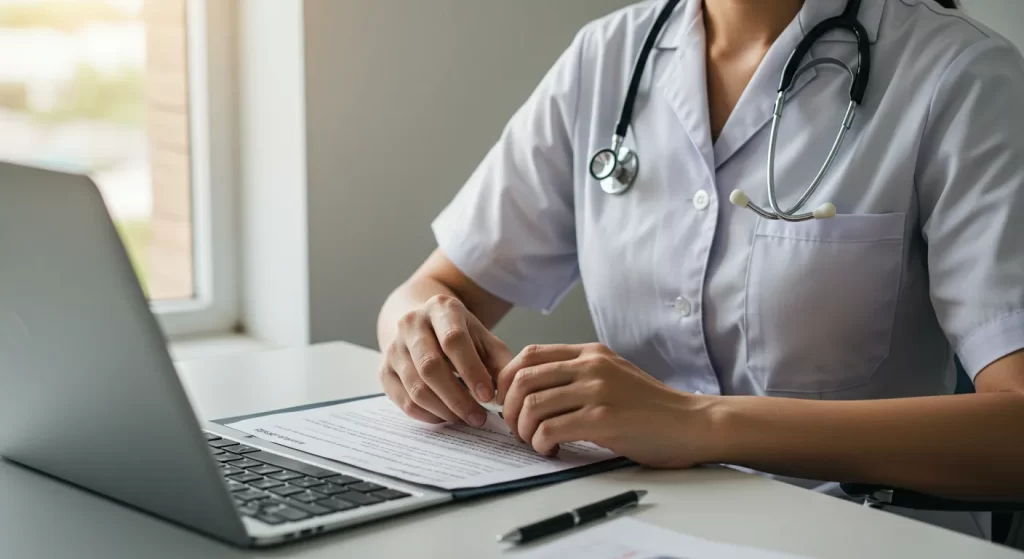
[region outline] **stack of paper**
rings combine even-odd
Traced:
[[[264,439],[305,452],[411,482],[450,490],[488,486],[550,474],[615,458],[611,451],[588,443],[563,444],[556,458],[539,455],[528,445],[517,440],[500,417],[492,413],[483,427],[478,429],[463,425],[429,425],[409,418],[385,397],[375,397],[301,411],[268,415],[228,424],[233,428]]]

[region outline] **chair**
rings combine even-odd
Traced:
[[[949,511],[992,512],[992,541],[1020,550],[1024,550],[1024,503],[972,501],[967,501],[937,497],[913,491],[874,484],[852,483],[840,483],[841,490],[853,500],[862,502],[865,506],[882,509],[888,506],[920,510]],[[973,384],[956,358],[957,378],[956,394],[975,393]]]

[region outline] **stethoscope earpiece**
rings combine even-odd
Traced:
[[[829,202],[821,205],[812,212],[814,218],[819,219],[826,219],[831,218],[836,216],[836,208],[833,204]]]
[[[737,189],[730,193],[729,201],[736,206],[749,209],[766,219],[774,220],[781,219],[792,222],[805,221],[811,219],[826,219],[835,217],[837,211],[835,206],[830,202],[825,203],[815,209],[809,214],[805,214],[797,216],[790,216],[787,214],[777,214],[764,209],[758,206],[751,201],[748,195],[742,191]]]
[[[750,202],[749,197],[742,191],[737,189],[732,191],[729,198],[730,202],[735,205],[739,207],[746,208]]]

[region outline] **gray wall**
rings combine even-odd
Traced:
[[[1024,50],[1024,0],[961,0],[962,7],[969,14],[997,32],[1003,35],[1015,43],[1019,49]]]
[[[625,0],[343,0],[306,0],[304,12],[310,288],[310,336],[313,342],[340,339],[374,347],[376,314],[389,291],[405,279],[435,246],[428,224],[468,177],[512,115],[584,23],[632,2]],[[514,348],[533,342],[576,342],[596,339],[583,296],[578,288],[550,317],[517,309],[499,328],[499,334]]]

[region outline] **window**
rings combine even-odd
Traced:
[[[59,168],[89,174],[99,188],[122,237],[140,281],[169,335],[178,335],[203,330],[227,330],[234,318],[226,281],[230,281],[229,258],[214,259],[224,248],[230,228],[227,201],[231,186],[226,161],[215,162],[209,146],[230,140],[225,133],[218,138],[208,117],[213,96],[227,92],[226,75],[215,84],[208,79],[208,69],[229,50],[207,39],[215,35],[209,25],[229,22],[221,5],[230,3],[195,0],[0,0],[0,53],[0,93],[0,160]],[[216,174],[220,192],[212,192]]]

